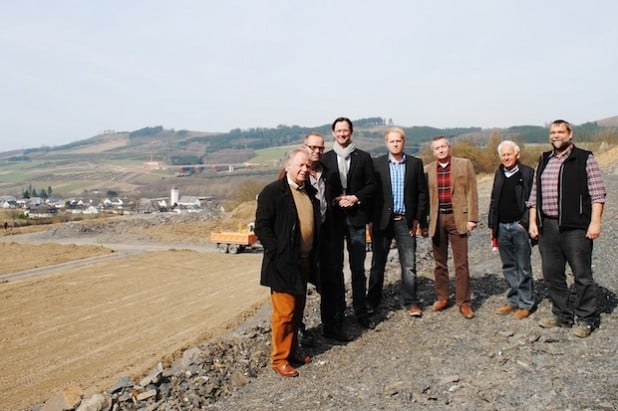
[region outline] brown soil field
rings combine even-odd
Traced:
[[[0,409],[26,409],[42,403],[57,390],[71,384],[78,384],[86,393],[101,391],[112,385],[122,375],[137,377],[147,372],[162,359],[170,360],[183,349],[209,338],[221,335],[251,314],[267,300],[268,290],[258,285],[258,270],[261,254],[224,255],[224,254],[172,249],[106,260],[97,260],[85,267],[71,268],[65,265],[33,278],[0,283],[0,393]],[[1,245],[3,274],[38,267],[44,264],[52,265],[111,253],[105,247],[49,244],[36,245],[13,243]]]
[[[26,247],[22,244],[12,242],[10,243],[0,243],[0,254],[2,257],[0,265],[0,281],[2,281],[2,275],[12,273],[43,267],[60,264],[72,261],[109,254],[113,251],[104,247],[92,245],[80,246],[73,244],[69,244],[65,245],[52,243],[39,245],[30,245]]]

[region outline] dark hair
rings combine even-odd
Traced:
[[[335,129],[336,123],[341,122],[347,122],[348,126],[349,124],[350,132],[353,132],[353,126],[352,122],[349,118],[345,117],[339,117],[332,122],[331,130],[334,131]]]
[[[570,123],[565,120],[559,119],[552,121],[551,125],[565,125],[567,130],[570,132],[572,132],[572,128],[570,124]]]

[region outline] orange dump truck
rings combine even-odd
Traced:
[[[218,232],[214,231],[210,233],[210,241],[216,244],[218,250],[223,253],[227,253],[236,254],[243,251],[248,248],[252,248],[258,241],[257,237],[253,231],[253,223],[250,223],[247,230],[240,230],[236,232],[222,231]]]

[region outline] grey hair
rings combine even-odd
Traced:
[[[516,153],[519,154],[520,152],[520,148],[518,145],[518,144],[511,140],[503,140],[497,147],[497,151],[500,156],[501,154],[501,148],[504,146],[509,146],[513,147]]]
[[[288,164],[289,165],[294,158],[298,153],[301,153],[308,157],[309,157],[309,155],[303,146],[302,146],[292,150],[288,155],[286,162],[286,164]]]

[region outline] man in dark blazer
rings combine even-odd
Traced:
[[[326,196],[328,207],[325,226],[328,231],[329,253],[327,267],[322,267],[321,276],[322,313],[323,331],[326,337],[344,341],[348,339],[342,330],[345,307],[346,307],[343,269],[344,249],[344,240],[347,244],[352,279],[353,307],[358,321],[364,328],[374,328],[376,324],[368,317],[366,305],[366,278],[364,264],[366,253],[366,226],[369,221],[372,198],[375,184],[371,157],[368,153],[357,148],[352,141],[353,125],[347,117],[336,118],[332,125],[332,133],[335,139],[332,150],[325,153],[322,159],[326,173]]]
[[[392,240],[396,240],[402,275],[401,290],[401,301],[411,317],[422,317],[422,311],[417,294],[416,257],[416,236],[417,228],[427,228],[427,189],[422,160],[404,153],[405,139],[405,131],[398,127],[391,127],[385,131],[385,142],[389,153],[373,160],[376,188],[372,218],[373,254],[367,299],[367,304],[370,311],[378,307],[381,301],[384,281],[384,271]]]
[[[300,353],[298,343],[298,333],[306,300],[307,282],[318,270],[317,242],[320,223],[319,201],[315,198],[315,190],[311,184],[306,183],[311,165],[307,151],[301,148],[292,151],[288,157],[285,170],[286,176],[267,185],[260,193],[258,197],[255,224],[255,232],[264,248],[260,284],[271,288],[272,316],[272,341],[271,366],[277,374],[286,377],[295,377],[299,373],[291,364],[305,364],[311,362],[310,357]]]

